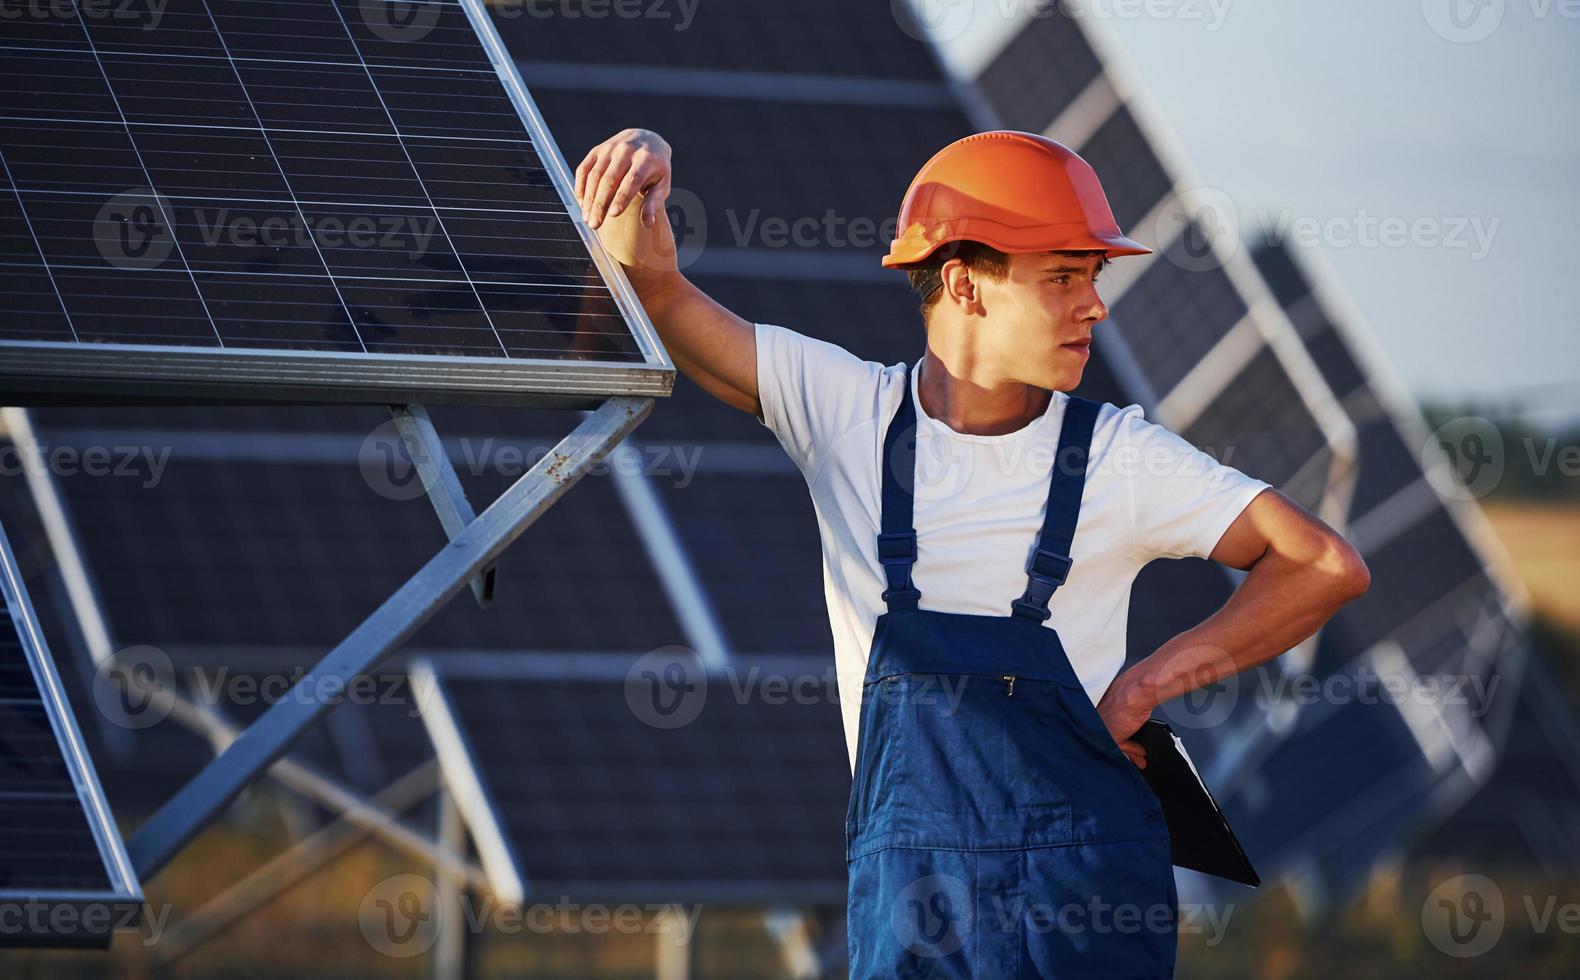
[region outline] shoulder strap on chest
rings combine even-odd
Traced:
[[[1100,404],[1072,394],[1065,405],[1058,446],[1052,468],[1044,517],[1037,544],[1029,563],[1027,588],[1022,597],[1013,603],[1013,615],[1044,623],[1051,614],[1047,607],[1053,593],[1066,579],[1072,565],[1069,555],[1080,511],[1092,436]]]

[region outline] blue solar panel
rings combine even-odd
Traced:
[[[0,260],[9,270],[0,340],[0,384],[14,403],[58,401],[71,395],[176,396],[218,400],[475,401],[591,407],[600,393],[667,395],[674,376],[643,315],[591,234],[569,213],[565,167],[497,45],[479,0],[391,5],[350,0],[167,0],[111,17],[57,3],[54,18],[7,16],[0,29]]]

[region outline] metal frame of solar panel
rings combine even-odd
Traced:
[[[168,0],[157,5],[39,7],[52,15],[6,17],[0,24],[0,74],[9,97],[0,113],[0,258],[11,281],[0,298],[0,389],[11,404],[180,399],[207,401],[457,401],[591,408],[605,395],[665,396],[675,371],[627,281],[575,209],[570,173],[478,0],[388,4],[381,0],[296,0],[268,5],[239,0]]]
[[[4,528],[0,528],[0,596],[4,602],[4,625],[0,629],[0,823],[0,910],[5,911],[0,946],[107,947],[116,928],[136,927],[141,919],[142,892],[65,695]]]

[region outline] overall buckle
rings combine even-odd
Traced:
[[[1013,603],[1014,615],[1035,619],[1038,623],[1044,622],[1052,615],[1047,606],[1055,590],[1065,582],[1073,563],[1071,558],[1039,546],[1035,551],[1028,570],[1029,582],[1024,595]]]
[[[920,599],[920,593],[911,582],[911,571],[917,557],[917,534],[914,528],[906,531],[879,533],[878,538],[878,559],[883,566],[888,587],[881,595],[886,604],[900,598],[913,604]]]

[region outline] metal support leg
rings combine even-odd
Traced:
[[[453,464],[424,406],[414,403],[389,406],[395,426],[418,473],[421,483],[436,511],[445,532],[452,542],[475,517]],[[471,589],[479,606],[485,608],[492,602],[497,568],[491,563],[478,575],[471,579]]]
[[[695,960],[694,948],[697,936],[693,933],[682,941],[681,937],[687,928],[685,908],[678,905],[670,905],[662,912],[663,922],[656,931],[655,966],[654,975],[656,980],[690,980]]]
[[[436,868],[436,913],[440,927],[439,936],[431,954],[434,980],[463,980],[469,927],[464,901],[465,881],[445,873],[444,868]],[[447,786],[442,786],[437,798],[439,809],[438,840],[458,861],[466,858],[466,829],[460,810]]]
[[[133,835],[127,848],[139,876],[146,882],[274,762],[282,757],[305,729],[337,703],[352,680],[373,669],[506,548],[651,411],[652,399],[619,397],[609,399],[519,479],[301,679],[287,696],[273,705],[224,752],[179,791]]]
[[[764,926],[779,946],[782,958],[783,975],[792,980],[816,980],[821,974],[819,960],[812,942],[806,914],[800,909],[793,907],[772,907],[764,911]]]
[[[169,963],[193,951],[253,911],[368,838],[370,832],[343,817],[296,843],[168,929],[151,952],[162,962]],[[429,760],[374,795],[371,802],[396,814],[431,796],[440,783],[437,761]]]

